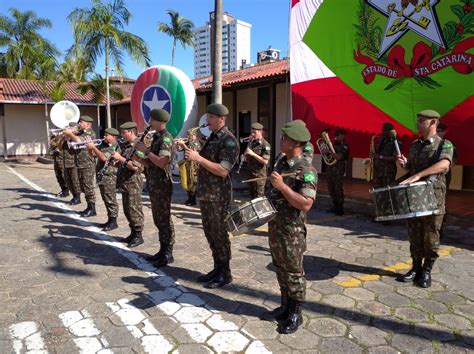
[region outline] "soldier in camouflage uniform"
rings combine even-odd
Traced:
[[[188,140],[186,144],[187,147],[192,150],[199,152],[201,148],[201,144],[197,138],[196,133],[196,128],[193,128],[188,130]],[[194,183],[192,187],[187,191],[188,199],[185,203],[185,205],[192,206],[196,205],[196,183]],[[187,168],[189,171],[191,163],[195,164],[196,163],[189,161],[184,162],[187,164]],[[196,176],[191,176],[192,179],[193,177],[195,182],[196,180]]]
[[[279,320],[283,321],[279,327],[279,333],[294,333],[302,323],[301,306],[305,298],[306,282],[304,277],[303,260],[303,255],[306,250],[306,229],[305,225],[306,215],[316,198],[317,172],[303,155],[305,143],[309,141],[311,136],[307,128],[300,124],[291,121],[283,127],[280,144],[281,150],[285,155],[277,164],[274,171],[271,175],[271,188],[268,196],[277,210],[276,217],[269,222],[269,242],[273,264],[276,269],[277,278],[281,293],[281,306],[272,311],[266,312],[262,318],[266,320]],[[295,172],[294,176],[281,177],[285,174]]]
[[[110,231],[118,228],[117,220],[119,207],[118,206],[116,195],[117,179],[116,172],[117,174],[116,160],[112,158],[112,153],[115,152],[121,153],[121,150],[118,144],[117,139],[120,133],[116,128],[107,128],[104,133],[104,137],[102,143],[98,146],[92,143],[88,144],[87,147],[91,154],[97,157],[98,161],[96,166],[97,180],[102,198],[107,211],[108,221],[101,225],[103,231]]]
[[[120,125],[121,134],[125,142],[122,153],[114,152],[112,154],[113,158],[120,162],[121,173],[119,176],[119,170],[117,176],[118,181],[117,183],[122,192],[122,200],[124,213],[128,221],[131,231],[130,235],[122,241],[128,243],[128,247],[132,248],[144,243],[142,234],[144,223],[144,214],[142,208],[141,194],[143,189],[143,180],[142,176],[143,166],[140,160],[145,155],[140,151],[136,150],[135,145],[140,141],[137,137],[137,124],[133,122],[127,122]]]
[[[79,179],[75,162],[75,153],[73,149],[68,147],[68,141],[64,135],[63,140],[61,146],[64,156],[64,163],[65,169],[64,173],[65,179],[69,189],[71,192],[73,197],[70,202],[71,205],[77,205],[81,203],[80,195],[81,191]],[[69,123],[69,128],[73,128],[73,134],[77,134],[78,124],[74,122]]]
[[[173,222],[171,216],[171,202],[173,191],[173,187],[171,175],[171,166],[174,156],[174,145],[173,136],[166,130],[166,125],[169,120],[170,116],[166,110],[160,109],[153,109],[150,113],[150,127],[155,131],[152,143],[149,149],[142,143],[137,146],[137,149],[146,153],[146,158],[142,161],[145,166],[145,172],[151,204],[154,223],[158,229],[159,233],[160,250],[155,255],[147,257],[147,260],[152,261],[156,267],[162,267],[174,262],[172,251],[175,240],[175,232]]]
[[[227,108],[221,104],[212,104],[207,107],[207,122],[212,133],[209,137],[199,153],[185,148],[185,156],[187,160],[196,161],[199,165],[198,174],[197,197],[200,201],[200,207],[204,232],[212,252],[214,267],[212,271],[205,275],[198,277],[197,281],[206,283],[205,288],[216,288],[221,287],[231,282],[232,278],[230,269],[231,247],[225,221],[229,211],[232,194],[232,189],[230,173],[239,155],[239,147],[236,139],[225,125],[225,119],[229,113]]]
[[[327,211],[337,214],[335,215],[343,215],[344,213],[343,207],[344,201],[343,179],[346,169],[346,162],[349,157],[349,147],[345,142],[345,137],[346,133],[344,128],[340,128],[335,130],[335,139],[333,146],[336,153],[332,153],[333,158],[337,161],[334,165],[327,165],[327,180],[329,193],[332,199],[333,207]]]
[[[63,198],[69,196],[69,189],[65,179],[64,172],[65,169],[64,164],[64,152],[60,147],[61,141],[61,137],[54,135],[52,135],[50,141],[50,155],[53,157],[55,175],[58,183],[61,189],[61,191],[57,195],[58,197]]]
[[[374,188],[383,188],[394,183],[396,178],[397,168],[396,164],[397,156],[397,151],[395,145],[395,139],[389,134],[394,128],[391,123],[383,123],[381,138],[375,143],[374,150],[374,155],[372,156],[374,163]],[[398,146],[401,146],[400,142]]]
[[[94,189],[95,171],[95,157],[91,156],[86,148],[75,150],[75,159],[81,190],[85,194],[85,198],[87,203],[87,208],[79,214],[84,217],[89,217],[97,215],[95,207],[95,193]],[[92,129],[93,119],[88,116],[81,116],[78,123],[81,130],[80,134],[76,135],[69,129],[64,133],[70,139],[77,142],[95,139],[96,135]]]
[[[270,152],[271,148],[269,143],[263,138],[262,133],[263,125],[259,123],[254,123],[250,126],[252,130],[251,134],[252,140],[243,155],[243,157],[247,163],[249,178],[266,177],[267,175],[267,165],[270,159]],[[261,180],[249,183],[250,195],[251,199],[262,197],[264,196],[265,188],[265,180]]]
[[[410,252],[413,262],[412,269],[405,274],[398,277],[398,281],[407,282],[414,281],[417,286],[427,288],[431,286],[431,272],[433,265],[438,257],[439,241],[439,233],[445,212],[446,174],[449,170],[453,157],[453,146],[451,142],[440,138],[436,133],[436,129],[440,116],[438,112],[431,110],[425,110],[417,114],[417,128],[422,137],[414,141],[410,148],[408,159],[402,155],[398,158],[398,163],[409,171],[410,176],[400,184],[411,184],[428,177],[434,184],[434,190],[438,205],[439,214],[407,219],[410,247]]]

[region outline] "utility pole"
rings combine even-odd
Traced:
[[[214,61],[213,66],[213,96],[212,103],[222,103],[222,0],[215,0],[214,19],[214,53],[213,57]]]
[[[110,95],[109,88],[110,90],[109,83],[109,71],[108,62],[105,68],[106,76],[106,105],[107,117],[106,128],[108,128],[112,127],[111,121],[110,106]],[[100,126],[100,121],[99,124]]]

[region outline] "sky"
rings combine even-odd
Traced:
[[[131,13],[132,17],[126,30],[143,38],[149,46],[152,65],[164,64],[169,66],[171,62],[172,39],[164,34],[157,32],[158,22],[164,22],[169,23],[169,17],[166,13],[166,9],[172,9],[191,20],[197,28],[209,20],[209,12],[214,8],[214,0],[126,0],[127,7]],[[256,63],[257,52],[266,49],[270,44],[273,48],[281,50],[280,57],[288,56],[288,24],[289,0],[223,0],[223,11],[228,12],[235,17],[252,25],[251,36],[251,62]],[[47,18],[52,21],[52,29],[42,29],[41,34],[54,43],[62,53],[73,44],[73,36],[70,24],[67,20],[68,15],[74,8],[83,8],[92,6],[90,0],[0,0],[0,13],[9,16],[8,10],[13,7],[21,11],[32,10],[40,17]],[[178,42],[176,49],[175,58],[175,66],[184,71],[190,78],[194,78],[193,59],[193,49],[188,47],[184,50]],[[126,76],[135,79],[145,69],[136,65],[130,58],[126,57],[124,65]],[[105,66],[103,58],[96,66],[96,72],[105,75]],[[60,58],[59,63],[64,59]]]

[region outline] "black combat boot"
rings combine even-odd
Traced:
[[[215,259],[214,260],[214,267],[209,273],[202,275],[197,278],[197,281],[201,283],[206,283],[210,281],[220,273],[220,266],[219,262]]]
[[[132,230],[129,235],[125,238],[121,239],[120,242],[127,243],[128,243],[134,238],[135,234],[136,233]]]
[[[397,281],[402,282],[409,282],[418,280],[421,277],[422,259],[420,258],[412,258],[412,267],[407,273],[403,275],[399,275],[396,279]]]
[[[65,189],[66,190],[63,190],[57,194],[57,197],[62,198],[68,197],[69,195],[69,190]]]
[[[81,201],[80,196],[72,196],[74,197],[70,200],[69,204],[70,202],[70,205],[77,205],[81,204]]]
[[[279,333],[286,334],[290,334],[296,332],[301,324],[303,323],[303,318],[301,312],[301,306],[302,302],[293,299],[289,299],[289,303],[288,308],[289,306],[288,316],[284,322],[280,325],[278,329]]]
[[[226,261],[220,261],[220,270],[218,274],[210,281],[203,286],[206,288],[211,289],[223,287],[225,285],[231,283],[233,279],[231,274],[230,267],[230,261],[228,260]]]
[[[195,193],[194,193],[191,199],[191,201],[189,205],[192,206],[193,206],[197,205],[196,198],[196,197]]]
[[[97,215],[95,207],[95,203],[89,202],[87,204],[87,208],[82,212],[79,214],[83,217],[88,217],[95,216]]]
[[[281,306],[278,307],[273,310],[265,312],[262,314],[261,319],[267,321],[273,321],[277,320],[278,321],[283,320],[287,318],[289,314],[288,299],[289,301],[288,295],[286,290],[281,290]]]
[[[118,228],[117,219],[116,217],[109,217],[108,222],[103,226],[102,230],[105,231],[110,231]]]
[[[144,241],[142,235],[142,231],[135,231],[134,230],[132,239],[130,241],[127,246],[130,248],[133,248],[138,246],[144,243]]]
[[[191,205],[192,197],[192,192],[187,192],[188,199],[186,200],[185,205],[189,206]]]
[[[344,211],[343,204],[338,204],[336,208],[335,215],[338,216],[342,216],[344,215]]]
[[[431,285],[431,272],[433,265],[436,261],[432,259],[425,259],[424,262],[420,277],[416,281],[416,285],[422,288],[429,288]]]
[[[153,255],[149,256],[146,256],[145,259],[150,262],[154,262],[162,258],[163,256],[164,251],[165,251],[164,245],[165,244],[160,241],[160,248],[158,252]]]
[[[163,267],[174,262],[173,253],[172,255],[173,246],[169,244],[167,244],[160,242],[160,251],[163,250],[163,251],[160,258],[156,260],[153,264],[156,267]]]

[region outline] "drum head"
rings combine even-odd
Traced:
[[[239,235],[260,227],[268,222],[277,214],[271,202],[267,198],[263,197],[264,198],[257,198],[240,206],[228,216],[226,222],[228,231],[235,235]]]

